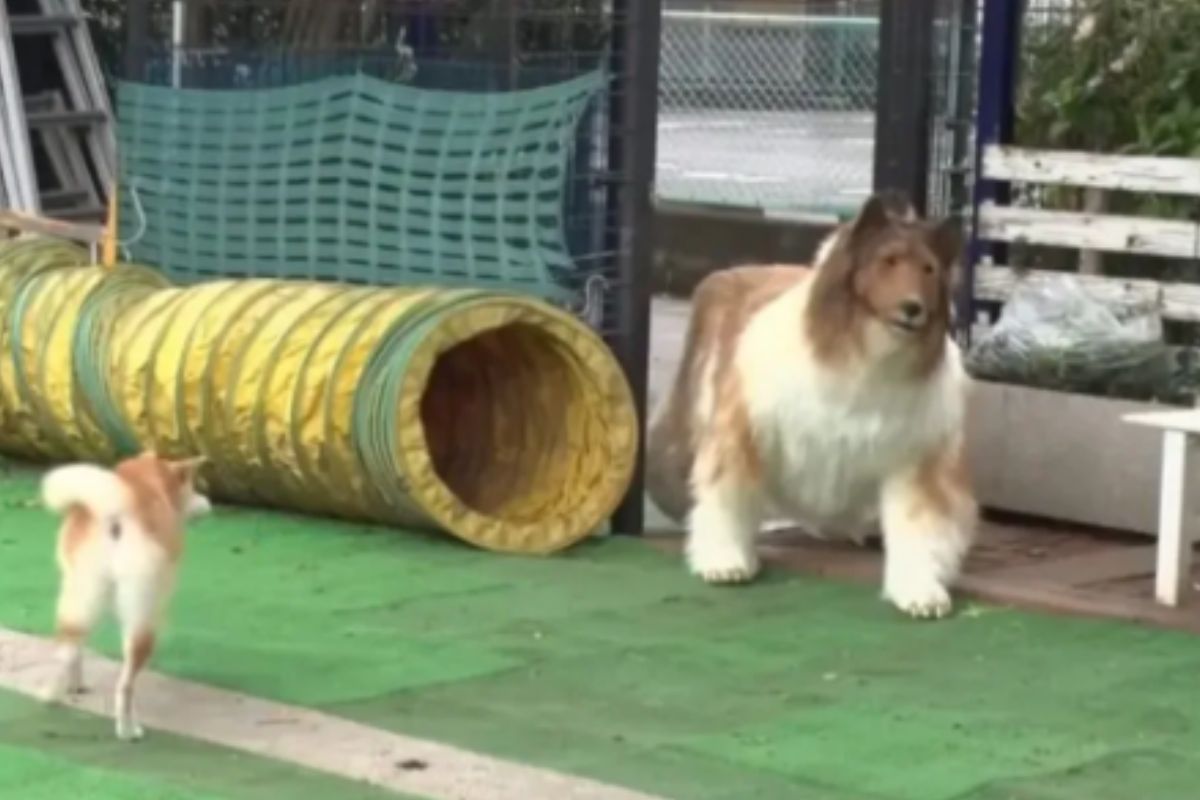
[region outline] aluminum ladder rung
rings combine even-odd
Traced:
[[[91,110],[69,110],[67,111],[39,111],[26,113],[27,122],[30,128],[36,128],[56,126],[77,127],[83,127],[106,122],[107,116],[104,112]]]
[[[90,196],[88,191],[84,189],[55,189],[41,192],[41,199],[45,209],[51,209],[69,207],[88,203]],[[95,205],[94,201],[91,205]]]
[[[82,22],[79,17],[69,14],[36,15],[26,14],[10,16],[10,26],[14,35],[33,35],[56,34]]]
[[[108,93],[90,34],[81,0],[36,0],[37,13],[9,14],[0,0],[0,99],[0,195],[4,195],[4,204],[34,214],[44,205],[58,206],[57,215],[69,218],[104,217],[104,196],[115,180],[115,137]],[[47,36],[63,85],[49,96],[22,97],[20,77],[12,46],[16,39],[34,36]],[[54,189],[42,188],[33,167],[33,139],[45,150],[55,174]]]
[[[103,217],[107,210],[104,206],[96,205],[56,209],[53,213],[57,218],[69,221],[86,220],[93,220],[99,217]]]

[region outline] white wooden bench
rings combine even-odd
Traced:
[[[1187,494],[1188,461],[1200,434],[1200,409],[1186,409],[1134,414],[1123,417],[1127,422],[1151,427],[1163,431],[1164,441],[1159,504],[1159,516],[1155,584],[1155,597],[1161,603],[1176,607],[1185,592],[1191,588],[1191,569],[1194,541],[1192,513],[1194,506]]]
[[[984,202],[980,207],[976,237],[985,241],[1066,247],[1082,251],[1123,253],[1182,259],[1200,259],[1200,225],[1188,220],[1125,216],[1090,212],[1054,211]],[[1113,190],[1164,194],[1200,198],[1200,159],[1116,156],[993,145],[985,147],[981,176],[986,180],[1077,187],[1096,192]],[[1200,434],[1200,410],[1169,410],[1125,416],[1124,421],[1164,431],[1164,444],[1160,494],[1155,597],[1160,603],[1175,606],[1189,585],[1193,539],[1185,487],[1188,455]],[[1165,319],[1194,323],[1200,322],[1200,285],[1107,277],[1094,274],[1075,274],[1082,285],[1098,299],[1156,305]],[[986,260],[976,266],[974,296],[977,300],[1002,302],[1008,299],[1020,281],[1045,281],[1052,273],[1016,268]]]

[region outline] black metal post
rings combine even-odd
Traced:
[[[127,17],[126,26],[126,50],[124,67],[126,79],[136,81],[145,80],[144,70],[149,46],[149,20],[151,0],[128,0],[126,8]]]
[[[610,106],[609,166],[619,185],[616,192],[617,209],[615,241],[619,257],[614,349],[632,389],[643,433],[646,427],[650,324],[651,273],[654,243],[654,213],[652,197],[656,152],[657,107],[661,12],[661,0],[613,0],[612,99]],[[644,527],[644,435],[639,442],[635,474],[631,487],[612,520],[614,531],[627,534],[641,534]]]
[[[904,192],[922,214],[926,211],[930,157],[930,113],[932,108],[934,29],[937,4],[929,0],[884,0],[881,6],[875,136],[874,187],[876,191],[891,190]]]

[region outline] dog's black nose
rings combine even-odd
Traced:
[[[923,304],[916,300],[907,300],[901,303],[900,308],[901,313],[906,319],[911,320],[919,319],[922,315],[924,311]]]

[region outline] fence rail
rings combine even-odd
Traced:
[[[794,14],[664,10],[660,67],[658,189],[660,197],[675,200],[758,207],[770,210],[846,213],[867,193],[871,180],[878,45],[878,16],[826,14]]]

